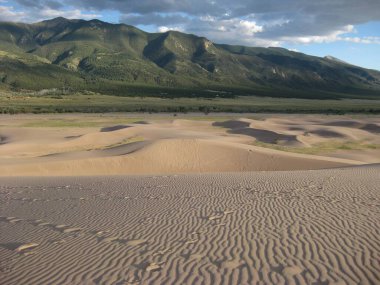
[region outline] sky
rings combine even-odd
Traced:
[[[380,0],[221,0],[0,0],[0,21],[11,21],[32,23],[60,16],[73,19],[98,19],[106,22],[130,24],[148,32],[164,32],[171,29],[206,37],[212,41],[218,43],[253,46],[277,46],[317,56],[324,56],[329,55],[359,66],[380,70]]]

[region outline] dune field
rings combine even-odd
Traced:
[[[59,175],[157,174],[162,173],[192,173],[240,171],[298,170],[327,168],[380,162],[380,117],[352,118],[325,116],[264,116],[255,118],[231,116],[219,117],[205,116],[201,117],[158,115],[135,117],[119,115],[21,115],[19,116],[2,116],[0,130],[1,143],[0,148],[0,176]]]
[[[174,116],[166,115],[117,114],[99,115],[71,114],[67,115],[34,115],[0,116],[0,284],[8,285],[49,284],[107,285],[150,284],[380,284],[380,116],[265,115],[231,114],[207,115],[191,114]]]

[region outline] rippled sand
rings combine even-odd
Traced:
[[[374,165],[328,170],[202,174],[155,176],[61,177],[0,178],[0,279],[2,285],[55,284],[285,284],[378,284],[380,279],[380,165]]]

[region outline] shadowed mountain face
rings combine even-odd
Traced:
[[[145,85],[157,87],[169,87],[214,89],[221,90],[225,87],[238,87],[253,91],[270,90],[272,96],[281,91],[291,93],[295,90],[319,92],[349,93],[355,95],[366,95],[375,96],[380,93],[380,72],[353,66],[332,57],[321,58],[290,51],[282,48],[261,48],[215,44],[205,38],[173,31],[162,33],[146,33],[134,27],[122,24],[111,24],[96,20],[69,20],[62,17],[33,24],[11,23],[0,23],[0,86],[24,89],[40,89],[67,86],[76,89],[84,89],[103,92],[118,89],[123,90],[122,86],[133,84]]]

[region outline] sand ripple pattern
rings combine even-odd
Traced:
[[[191,175],[71,178],[0,178],[0,279],[2,285],[55,284],[108,284],[112,285],[135,284],[380,284],[380,165],[329,170],[286,172],[263,172]]]

